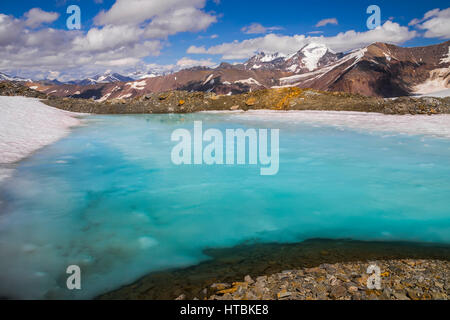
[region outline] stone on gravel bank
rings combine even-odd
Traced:
[[[135,114],[190,113],[202,111],[243,111],[263,109],[268,110],[309,110],[374,112],[388,114],[412,115],[421,114],[433,115],[435,114],[450,113],[450,98],[434,98],[424,97],[420,98],[406,97],[395,99],[385,99],[341,92],[327,92],[310,89],[290,88],[267,89],[236,95],[217,95],[213,93],[177,91],[149,94],[130,99],[126,99],[99,101],[69,98],[60,98],[53,96],[48,96],[17,83],[0,82],[0,95],[17,95],[38,97],[44,99],[43,102],[53,107],[74,112],[100,114]]]
[[[236,282],[232,284],[215,284],[206,289],[210,294],[209,300],[448,300],[450,296],[450,262],[430,260],[391,260],[389,261],[378,261],[367,263],[340,263],[332,265],[324,264],[315,268],[307,268],[299,270],[290,270],[268,276],[261,276],[254,280],[248,276],[241,282]],[[367,269],[370,264],[375,264],[381,268],[381,290],[371,289],[367,287],[368,274]]]
[[[219,111],[278,110],[282,111],[293,110],[351,111],[368,112],[374,112],[388,114],[412,115],[421,114],[433,115],[435,114],[450,113],[450,98],[443,99],[433,98],[415,98],[407,97],[396,99],[385,99],[369,97],[339,92],[323,92],[309,89],[289,88],[282,89],[267,89],[239,95],[229,96],[223,96],[212,93],[175,91],[158,94],[153,94],[126,100],[110,100],[102,102],[79,99],[49,97],[44,102],[51,106],[66,110],[75,112],[101,114],[146,114],[177,113],[182,114],[203,111]]]

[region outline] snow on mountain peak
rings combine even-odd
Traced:
[[[260,60],[262,62],[271,62],[277,59],[281,58],[285,58],[286,56],[284,54],[280,53],[276,52],[278,53],[268,54],[262,53],[263,56],[262,57]]]
[[[331,51],[326,45],[318,43],[310,43],[300,50],[301,51],[305,57],[302,60],[302,61],[306,68],[310,71],[317,69],[320,60],[327,52],[331,52]]]
[[[441,59],[440,63],[442,64],[446,63],[450,63],[450,45],[448,49],[448,54]]]
[[[10,81],[27,82],[32,82],[32,80],[30,79],[26,79],[15,76],[10,76],[6,74],[0,72],[0,81]]]

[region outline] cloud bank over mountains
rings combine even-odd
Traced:
[[[269,53],[279,52],[287,55],[295,52],[310,42],[321,43],[326,45],[335,51],[346,51],[369,45],[375,42],[389,42],[395,44],[400,44],[416,37],[417,31],[412,31],[407,27],[403,27],[396,23],[388,21],[383,25],[373,30],[369,30],[365,32],[348,31],[332,37],[299,35],[287,36],[275,34],[269,34],[265,36],[246,40],[240,42],[236,41],[215,46],[209,48],[193,46],[189,47],[187,52],[191,54],[200,54],[221,55],[222,59],[245,59],[250,57],[257,51],[261,51]]]
[[[203,10],[206,0],[154,0],[150,1],[128,0],[117,0],[111,9],[101,11],[94,19],[95,26],[86,32],[51,28],[38,28],[44,24],[52,22],[59,18],[59,14],[51,12],[46,12],[38,8],[33,8],[22,17],[18,18],[0,13],[0,53],[2,57],[0,64],[0,70],[25,70],[37,77],[46,77],[45,73],[58,72],[64,71],[70,74],[86,74],[98,72],[106,67],[127,68],[142,64],[143,59],[150,56],[158,56],[164,46],[168,44],[168,37],[175,34],[185,32],[198,32],[204,30],[217,21],[217,17]]]
[[[444,10],[436,9],[430,11],[426,13],[422,19],[415,19],[410,22],[408,26],[416,26],[420,29],[425,31],[424,37],[429,38],[435,38],[446,39],[450,38],[450,8]]]
[[[130,0],[116,0],[112,7],[106,10],[99,10],[90,28],[78,31],[48,27],[54,22],[61,18],[58,12],[47,12],[39,8],[32,8],[21,17],[17,17],[0,13],[0,71],[24,75],[37,78],[59,77],[62,81],[94,74],[111,68],[118,72],[133,69],[151,69],[168,70],[196,66],[213,66],[221,60],[244,60],[259,52],[292,54],[310,42],[323,43],[335,51],[346,51],[366,46],[374,42],[387,42],[395,44],[402,44],[417,37],[445,39],[450,37],[450,9],[434,9],[411,21],[408,26],[403,26],[396,22],[387,21],[378,28],[361,32],[353,30],[344,31],[332,36],[319,35],[321,31],[304,34],[285,35],[289,32],[281,26],[266,26],[257,22],[242,26],[237,30],[251,38],[206,46],[193,43],[187,44],[187,50],[181,53],[181,57],[167,65],[157,65],[148,62],[171,45],[171,36],[187,32],[196,33],[205,31],[223,18],[220,14],[206,11],[207,0],[154,0],[150,1]],[[315,26],[322,28],[328,25],[338,25],[338,18],[325,18]],[[209,39],[218,42],[222,35],[215,35]]]

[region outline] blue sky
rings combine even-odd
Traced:
[[[379,40],[406,46],[418,46],[439,43],[450,39],[450,6],[448,1],[435,0],[425,1],[375,1],[353,0],[339,1],[245,0],[32,0],[22,1],[2,1],[0,5],[0,54],[7,58],[0,62],[0,71],[26,76],[68,79],[96,73],[108,69],[123,72],[134,70],[171,69],[199,65],[212,66],[221,61],[243,61],[257,51],[280,51],[287,54],[297,50],[310,41],[323,42],[336,51],[347,51]],[[76,31],[66,29],[67,6],[77,4],[81,9],[82,30]],[[377,4],[381,10],[381,28],[376,32],[370,32],[365,23],[369,16],[366,12],[367,6]],[[328,18],[332,23],[317,27],[318,22]],[[40,8],[31,15],[26,13],[34,8]]]

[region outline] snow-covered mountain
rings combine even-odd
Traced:
[[[329,65],[321,66],[316,70],[302,73],[280,79],[280,86],[291,86],[331,91],[338,91],[356,93],[369,96],[388,97],[396,97],[421,94],[431,94],[435,92],[444,92],[450,88],[450,40],[440,44],[422,47],[403,48],[395,45],[384,43],[374,43],[365,48],[358,49],[350,52]],[[325,60],[325,54],[321,60]]]
[[[161,76],[145,77],[145,79],[120,81],[116,75],[111,83],[108,76],[97,77],[91,86],[75,85],[38,85],[30,82],[29,86],[48,94],[64,97],[69,96],[100,99],[115,99],[132,98],[150,93],[177,90],[208,92],[225,95],[242,93],[265,88],[274,88],[291,87],[310,88],[327,91],[340,91],[380,97],[395,97],[444,91],[450,87],[450,40],[437,45],[413,48],[404,48],[384,43],[378,43],[346,53],[336,53],[322,44],[310,43],[291,55],[259,53],[245,63],[237,64],[222,63],[216,68],[207,68],[199,67],[182,70]]]
[[[331,64],[342,58],[343,54],[339,54],[330,49],[325,45],[317,43],[310,43],[293,55],[289,56],[286,60],[285,67],[286,70],[296,73],[310,72]]]
[[[248,70],[257,70],[259,69],[264,70],[283,69],[284,63],[285,65],[285,60],[286,56],[280,53],[269,54],[263,53],[265,52],[261,52],[249,59],[244,65]]]
[[[336,61],[341,58],[344,54],[338,54],[323,44],[317,43],[310,43],[302,48],[297,52],[287,56],[280,53],[271,54],[259,53],[250,59],[244,64],[246,68],[252,70],[263,69],[267,69],[271,70],[275,69],[294,73],[311,72],[321,67],[326,66]]]
[[[117,73],[113,73],[110,71],[106,71],[105,73],[101,75],[97,75],[86,79],[73,81],[69,82],[70,84],[83,85],[87,85],[104,84],[118,82],[124,82],[133,81],[134,79],[130,77],[124,76]]]
[[[140,80],[148,78],[152,78],[164,75],[161,73],[149,71],[148,72],[144,71],[137,71],[127,74],[127,78],[128,77],[135,80]]]
[[[30,79],[26,79],[14,76],[10,76],[0,72],[0,81],[10,81],[27,82],[32,82],[32,80]]]

